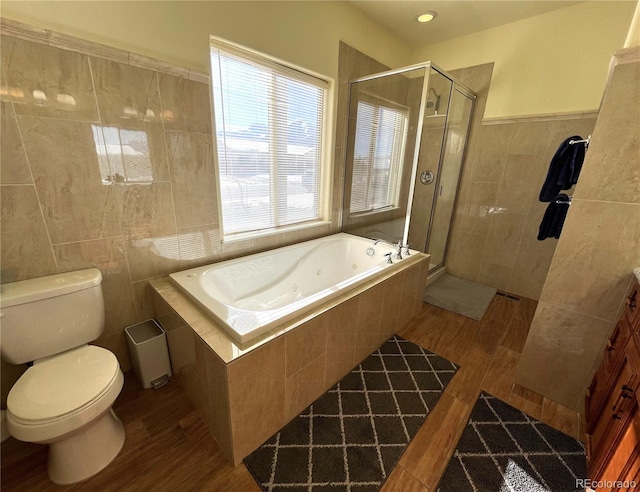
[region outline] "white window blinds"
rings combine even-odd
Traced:
[[[358,101],[357,115],[350,208],[350,213],[366,212],[397,205],[406,136],[407,110],[385,105],[376,99],[367,97],[366,99]]]
[[[214,115],[217,141],[219,190],[222,212],[222,227],[224,235],[255,231],[320,219],[322,172],[328,82],[248,52],[212,40],[211,54]]]

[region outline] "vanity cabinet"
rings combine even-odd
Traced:
[[[617,323],[606,345],[604,358],[587,391],[585,402],[586,432],[586,442],[589,476],[593,481],[622,482],[632,480],[640,484],[640,307],[640,287],[636,281],[626,300],[625,312]],[[629,490],[615,487],[604,490]]]

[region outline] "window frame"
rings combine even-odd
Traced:
[[[209,87],[212,127],[212,143],[218,218],[221,243],[229,243],[294,231],[326,226],[332,223],[331,213],[333,196],[332,195],[333,155],[332,151],[335,114],[335,82],[332,78],[267,54],[232,42],[222,38],[210,35],[209,58]],[[249,231],[224,233],[224,225],[222,203],[220,163],[214,102],[212,55],[213,49],[218,49],[245,60],[261,65],[290,77],[291,71],[295,72],[298,81],[310,83],[320,88],[319,80],[325,87],[324,106],[322,110],[322,125],[321,144],[318,150],[321,156],[319,165],[318,218],[277,226],[267,227]]]

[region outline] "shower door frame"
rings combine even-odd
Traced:
[[[356,78],[349,81],[348,102],[348,108],[350,105],[352,84],[367,81],[420,69],[425,69],[425,74],[423,84],[418,118],[419,124],[416,134],[416,142],[412,161],[411,180],[409,187],[407,208],[402,243],[408,245],[408,235],[416,183],[416,175],[418,168],[423,129],[425,109],[430,76],[430,69],[433,69],[452,82],[450,95],[456,90],[472,101],[472,108],[465,138],[465,144],[462,154],[462,158],[453,207],[454,211],[457,204],[459,184],[467,148],[469,134],[477,97],[475,93],[463,83],[432,62],[429,61],[403,67]],[[440,154],[437,166],[438,172],[430,211],[428,232],[425,245],[428,247],[430,241],[436,202],[438,197],[438,188],[440,181],[440,174],[444,149],[449,128],[449,116],[450,96],[447,111],[447,115],[440,150]],[[448,250],[451,227],[449,227],[446,240],[442,263],[430,269],[430,273],[434,273],[444,267],[444,259]],[[349,151],[347,145],[344,150]]]

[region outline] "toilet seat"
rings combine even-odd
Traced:
[[[7,421],[11,434],[18,439],[29,442],[45,442],[73,431],[104,413],[112,406],[122,387],[124,379],[116,357],[109,351],[98,346],[85,345],[51,357],[37,361],[23,375],[12,388],[7,399]]]

